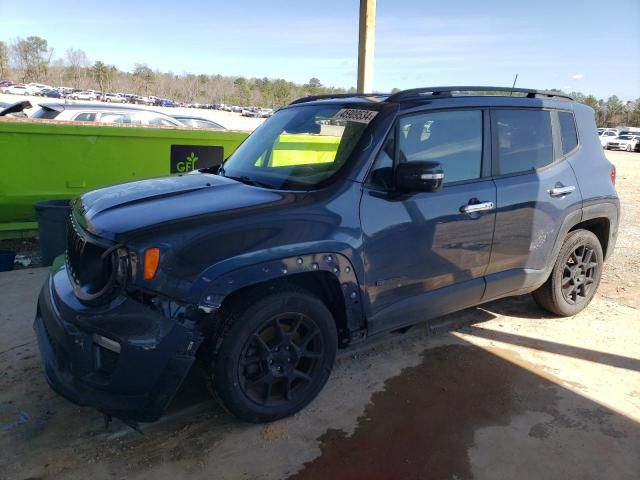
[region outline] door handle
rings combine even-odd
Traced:
[[[550,189],[549,192],[550,196],[555,197],[560,197],[571,194],[571,193],[575,191],[576,186],[564,186],[562,187],[555,187]]]
[[[460,212],[469,214],[470,213],[474,213],[484,211],[493,210],[495,206],[493,202],[482,202],[478,203],[470,204],[460,207]]]

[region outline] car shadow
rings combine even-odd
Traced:
[[[464,479],[481,478],[514,479],[561,478],[565,479],[600,478],[635,479],[640,468],[640,457],[631,453],[640,446],[640,427],[638,423],[590,399],[560,385],[560,381],[536,374],[537,366],[528,364],[514,352],[505,349],[497,355],[486,349],[462,341],[455,344],[426,349],[419,365],[406,368],[398,375],[387,380],[382,388],[373,394],[353,433],[330,429],[319,437],[321,454],[289,478],[299,480],[330,479]]]

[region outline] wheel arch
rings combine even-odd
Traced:
[[[605,258],[607,257],[610,232],[610,220],[605,217],[599,217],[580,222],[573,226],[569,231],[569,233],[579,229],[583,229],[592,232],[598,239],[602,247]]]
[[[333,252],[324,252],[284,258],[262,262],[230,271],[212,280],[208,280],[208,286],[200,298],[200,307],[214,311],[237,301],[250,293],[278,291],[290,287],[301,288],[320,298],[331,312],[336,322],[340,344],[345,345],[361,339],[364,335],[365,323],[362,307],[362,292],[352,264],[345,255]]]

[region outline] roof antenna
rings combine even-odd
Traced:
[[[516,73],[515,77],[513,82],[512,89],[515,88],[516,83],[518,78],[518,73]],[[511,93],[511,97],[513,94],[513,90]]]

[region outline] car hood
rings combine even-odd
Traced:
[[[285,200],[286,195],[280,192],[249,186],[231,179],[211,174],[195,174],[164,177],[132,182],[103,188],[89,192],[74,200],[72,207],[75,220],[91,233],[100,237],[115,240],[127,235],[163,225],[185,222],[197,217],[218,215],[227,212],[248,209],[253,210],[277,204]]]

